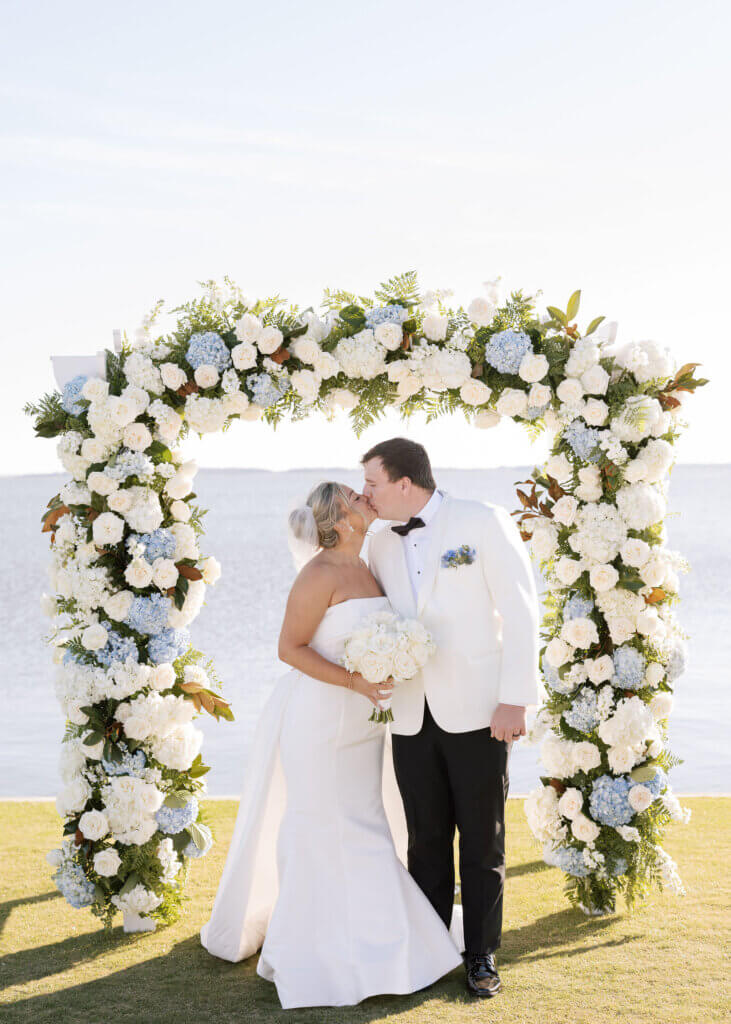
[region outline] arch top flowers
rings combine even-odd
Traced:
[[[390,278],[370,296],[328,289],[317,312],[271,298],[249,301],[227,277],[222,286],[207,281],[203,295],[174,309],[174,328],[156,333],[160,303],[133,339],[104,354],[103,366],[65,381],[61,390],[25,406],[39,436],[57,438],[58,457],[71,478],[49,502],[41,523],[51,542],[53,595],[44,595],[57,667],[56,691],[67,719],[58,810],[65,820],[65,842],[49,854],[58,887],[75,906],[88,906],[109,926],[116,909],[172,921],[189,858],[205,855],[213,841],[198,800],[205,787],[196,714],[233,718],[211,664],[192,645],[188,629],[221,571],[217,561],[200,553],[203,514],[192,487],[197,466],[176,447],[191,429],[200,435],[227,428],[233,419],[277,422],[345,409],[358,433],[390,407],[434,417],[459,411],[476,427],[494,427],[504,416],[553,435],[552,456],[519,487],[518,528],[541,565],[548,585],[541,657],[546,696],[532,733],[542,744],[543,777],[524,805],[529,825],[544,848],[544,859],[567,872],[569,899],[590,914],[614,909],[619,891],[630,902],[645,891],[651,877],[682,891],[675,867],[660,845],[663,828],[673,818],[688,819],[668,785],[668,773],[677,761],[665,744],[673,687],[686,661],[682,635],[673,617],[684,560],[664,546],[665,481],[672,465],[683,396],[704,384],[690,363],[677,368],[671,352],[651,340],[616,344],[616,327],[597,317],[580,329],[578,291],[562,310],[516,290],[504,297],[495,281],[467,305],[452,305],[448,290],[421,291],[414,272]]]

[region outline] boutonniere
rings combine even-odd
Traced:
[[[474,563],[476,556],[476,550],[465,543],[457,549],[449,550],[442,554],[441,559],[441,566],[445,568],[457,567],[461,565],[468,565]]]

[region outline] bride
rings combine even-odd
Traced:
[[[312,489],[304,505],[289,515],[290,545],[295,558],[305,562],[290,591],[279,641],[279,658],[293,667],[274,689],[257,724],[233,835],[210,918],[201,931],[201,943],[212,954],[235,963],[261,950],[256,973],[275,984],[282,1008],[352,1005],[374,994],[415,992],[462,964],[459,914],[454,915],[451,933],[405,867],[406,829],[403,808],[393,773],[387,730],[368,721],[370,710],[391,693],[391,683],[372,684],[338,664],[345,641],[363,615],[391,607],[359,554],[375,513],[364,496],[343,485],[327,481]]]

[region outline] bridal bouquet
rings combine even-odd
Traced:
[[[345,643],[342,663],[349,671],[358,672],[369,682],[384,682],[390,678],[396,683],[410,679],[423,667],[436,649],[430,634],[419,620],[401,618],[397,613],[381,611],[366,616]],[[391,706],[392,698],[388,697],[375,708],[369,720],[378,723],[393,721]]]

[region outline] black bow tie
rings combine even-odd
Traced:
[[[405,536],[413,529],[424,527],[426,525],[420,517],[411,517],[406,524],[399,526],[391,526],[392,531],[401,536]]]

